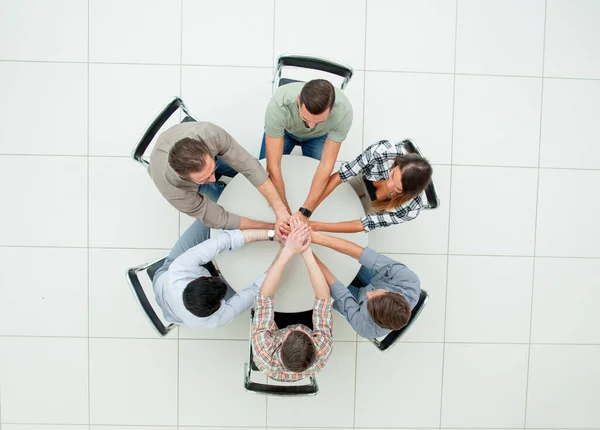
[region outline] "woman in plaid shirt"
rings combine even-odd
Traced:
[[[332,308],[333,302],[327,282],[310,249],[311,239],[311,229],[297,218],[293,217],[289,220],[292,231],[270,268],[257,296],[252,324],[252,345],[254,362],[260,370],[267,373],[270,378],[280,381],[293,382],[312,376],[323,368],[332,351],[332,333],[333,325]],[[315,296],[312,319],[312,329],[302,324],[295,324],[279,329],[274,320],[274,310],[273,297],[286,265],[295,254],[301,254],[308,269]]]
[[[405,153],[404,148],[405,140],[396,145],[384,140],[370,146],[353,161],[342,164],[339,171],[331,175],[325,190],[320,199],[319,204],[339,185],[343,182],[349,182],[353,187],[361,199],[367,215],[358,220],[340,222],[336,223],[310,222],[311,227],[316,231],[339,232],[357,232],[364,231],[368,232],[375,229],[409,221],[417,217],[423,205],[420,195],[430,183],[432,174],[432,167],[426,159],[418,155]]]

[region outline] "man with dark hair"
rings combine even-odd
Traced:
[[[341,144],[347,136],[351,126],[353,117],[352,106],[343,92],[324,79],[317,79],[304,83],[300,82],[283,85],[275,91],[266,109],[264,134],[259,159],[267,159],[267,171],[285,206],[297,217],[306,223],[316,207],[324,190],[334,166]],[[301,147],[303,155],[319,160],[320,162],[312,182],[309,193],[299,210],[290,207],[286,197],[285,186],[281,172],[281,159],[283,154],[290,154],[297,144]]]
[[[238,172],[244,175],[268,201],[276,215],[278,231],[287,221],[289,214],[276,189],[262,165],[242,147],[223,129],[211,123],[190,121],[171,127],[159,136],[150,158],[149,173],[162,195],[178,210],[201,221],[206,226],[219,229],[270,229],[274,224],[256,221],[229,212],[215,203],[225,186],[217,182],[222,175],[234,177]]]
[[[332,306],[333,302],[325,279],[310,248],[310,228],[295,217],[291,217],[290,224],[292,231],[267,273],[257,297],[254,317],[252,323],[252,345],[255,363],[260,370],[265,372],[274,380],[291,382],[300,380],[313,375],[323,368],[332,350]],[[295,254],[301,254],[308,269],[315,296],[315,301],[312,314],[312,329],[304,324],[294,324],[279,328],[275,322],[273,297],[286,265]]]
[[[412,309],[416,306],[420,293],[420,281],[416,274],[403,264],[376,252],[368,247],[364,248],[350,241],[335,237],[312,232],[312,243],[328,247],[358,260],[362,264],[357,276],[350,286],[346,287],[340,282],[336,278],[320,260],[317,261],[328,283],[332,296],[335,300],[334,308],[344,315],[350,324],[359,335],[365,338],[371,339],[387,335],[392,330],[398,330],[406,325],[410,318]]]
[[[166,320],[172,323],[193,327],[208,328],[215,328],[223,326],[231,322],[239,315],[252,307],[260,287],[266,275],[262,275],[249,287],[236,294],[221,277],[212,275],[203,265],[210,262],[221,252],[232,251],[250,242],[272,240],[277,238],[274,230],[226,230],[209,239],[210,229],[199,221],[195,221],[186,231],[177,242],[162,266],[154,273],[153,286],[157,302]]]

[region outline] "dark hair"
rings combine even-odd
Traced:
[[[333,86],[329,81],[322,79],[315,79],[306,83],[303,87],[300,93],[300,106],[304,105],[308,112],[314,115],[318,115],[323,113],[328,109],[332,109],[335,102],[335,90]]]
[[[200,138],[183,138],[175,143],[169,152],[168,159],[169,165],[180,175],[185,176],[194,173],[200,172],[206,165],[206,157],[211,155],[206,143]]]
[[[316,350],[312,339],[304,332],[296,330],[291,332],[282,343],[280,352],[281,360],[285,368],[294,372],[302,372],[309,368],[313,363],[316,357]]]
[[[393,292],[386,292],[386,293],[367,299],[367,309],[374,322],[380,327],[392,330],[398,330],[407,325],[411,315],[411,310],[409,304],[401,294]]]
[[[186,309],[194,315],[198,317],[208,317],[217,311],[220,307],[221,303],[227,292],[227,284],[219,276],[211,276],[209,277],[200,277],[190,282],[183,291],[183,302]]]
[[[387,210],[398,207],[412,199],[423,191],[429,184],[431,180],[433,170],[427,159],[417,154],[398,155],[395,159],[392,168],[399,167],[401,174],[401,180],[403,189],[402,193],[397,194],[390,198],[371,202],[371,209],[375,211]]]

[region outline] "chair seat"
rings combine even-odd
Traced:
[[[279,87],[292,83],[301,82],[303,81],[301,81],[288,78],[281,78],[279,81]]]

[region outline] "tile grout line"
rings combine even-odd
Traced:
[[[533,255],[531,289],[529,328],[528,350],[527,357],[527,368],[525,390],[525,401],[523,421],[523,429],[527,428],[528,393],[529,387],[530,360],[531,356],[531,345],[534,301],[535,277],[536,261],[538,220],[539,208],[540,171],[542,132],[543,114],[544,86],[544,79],[542,78],[541,83],[540,106],[540,119],[538,141],[538,157],[537,162],[538,166],[537,173],[536,196],[535,217],[535,221],[533,243]],[[547,0],[545,0],[544,17],[544,26],[542,56],[542,77],[544,76],[545,68],[546,28],[547,30]]]
[[[455,0],[455,38],[453,70],[453,84],[452,107],[452,123],[450,147],[450,161],[448,205],[448,225],[446,255],[446,272],[444,306],[444,327],[443,332],[442,355],[441,370],[440,393],[439,418],[439,427],[442,427],[443,412],[445,365],[446,332],[447,316],[448,314],[447,305],[449,278],[450,245],[451,229],[451,210],[452,188],[453,166],[453,154],[454,134],[456,102],[456,65],[458,37],[457,39],[458,27],[459,0]]]
[[[89,158],[90,150],[90,85],[91,87],[90,77],[90,0],[87,3],[87,149],[86,153],[87,167],[87,205],[86,209],[87,223],[87,359],[88,363],[87,370],[88,402],[87,400],[88,412],[88,426],[91,426],[91,359],[90,316],[90,253],[90,156]]]

